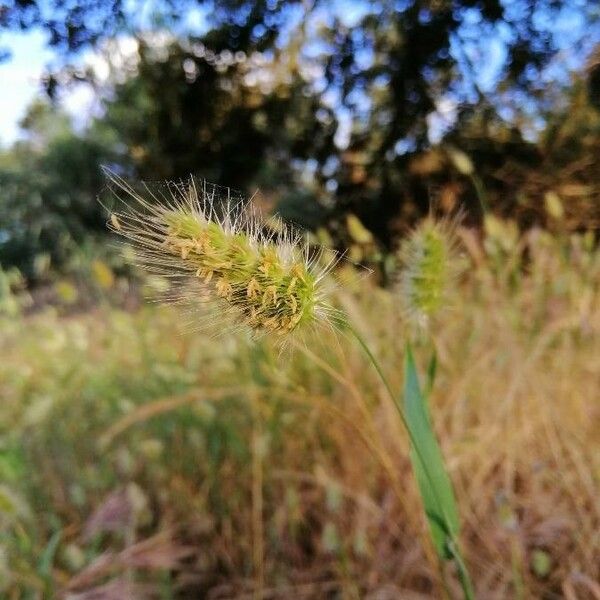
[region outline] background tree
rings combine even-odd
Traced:
[[[168,0],[135,6],[116,0],[109,2],[52,0],[45,2],[15,0],[0,11],[0,28],[44,28],[64,67],[48,73],[44,83],[50,99],[66,81],[94,81],[94,71],[81,66],[81,52],[87,48],[110,59],[110,43],[127,38],[135,47],[130,67],[117,66],[98,90],[102,111],[85,132],[38,136],[26,121],[29,139],[6,154],[0,175],[5,183],[3,211],[10,214],[12,251],[4,242],[4,260],[17,261],[17,231],[25,231],[26,207],[36,206],[36,214],[59,215],[71,231],[94,231],[99,221],[92,187],[101,186],[97,164],[105,160],[135,178],[158,179],[186,177],[190,172],[250,193],[260,186],[264,199],[293,221],[312,228],[327,227],[340,249],[358,243],[377,249],[394,247],[401,232],[434,202],[442,211],[466,206],[471,222],[479,222],[483,208],[518,217],[522,226],[548,222],[546,207],[549,192],[564,199],[570,228],[598,218],[593,197],[596,179],[587,155],[596,142],[595,111],[584,92],[595,89],[593,65],[584,73],[585,59],[600,39],[600,24],[592,3],[581,0],[458,0],[452,3],[433,0],[292,3],[273,0],[231,0],[216,3],[192,0]],[[589,199],[572,201],[571,173]],[[59,130],[64,119],[54,113],[50,120]],[[62,176],[45,177],[48,170],[58,169]],[[63,173],[74,166],[75,180]],[[358,259],[369,261],[366,250]]]
[[[590,40],[598,36],[597,16],[591,4],[538,1],[501,2],[497,0],[450,2],[420,0],[403,3],[382,1],[369,4],[358,23],[350,27],[335,19],[326,33],[329,46],[326,75],[329,89],[338,91],[341,104],[351,116],[352,128],[347,151],[340,154],[339,168],[334,176],[337,183],[336,199],[339,206],[350,206],[361,214],[368,225],[386,243],[391,243],[399,227],[416,214],[427,210],[440,186],[439,167],[416,163],[415,158],[432,147],[433,142],[446,141],[469,150],[476,170],[495,168],[506,158],[520,156],[525,167],[530,166],[536,146],[524,137],[549,109],[558,91],[549,89],[546,70],[563,43],[554,32],[557,23],[569,15],[585,20],[589,37],[572,40],[581,52],[589,51]],[[459,183],[465,204],[477,210],[478,198],[469,180]],[[451,116],[445,122],[441,117],[445,104]],[[494,145],[501,136],[505,141],[501,148]],[[461,174],[455,170],[452,180]],[[516,209],[513,202],[507,209]],[[568,77],[562,89],[568,87]]]
[[[104,237],[105,219],[96,196],[105,183],[99,166],[111,160],[112,151],[108,142],[92,135],[80,136],[74,132],[68,118],[47,104],[39,102],[32,105],[22,124],[28,135],[27,139],[16,144],[12,149],[0,153],[0,264],[18,267],[29,279],[38,279],[47,261],[54,268],[62,268],[80,245],[96,236]]]

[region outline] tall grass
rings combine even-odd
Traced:
[[[444,587],[420,512],[419,490],[412,478],[407,438],[380,383],[356,348],[340,344],[325,332],[317,347],[299,348],[284,362],[268,343],[248,344],[240,334],[213,340],[187,330],[177,308],[149,306],[131,314],[107,307],[67,318],[48,310],[26,318],[2,319],[0,338],[0,575],[3,598],[87,598],[100,586],[100,597],[317,598],[327,597],[418,598],[441,597]],[[557,238],[535,231],[520,239],[508,223],[493,221],[482,243],[471,232],[462,232],[471,257],[468,272],[456,293],[461,301],[434,328],[438,364],[436,382],[429,396],[432,419],[455,486],[463,527],[463,549],[480,598],[591,597],[598,593],[600,555],[599,456],[600,256],[585,236]],[[403,347],[390,323],[396,310],[394,296],[348,274],[348,290],[338,298],[376,353],[395,389],[402,388]],[[419,365],[427,362],[431,347],[417,344],[414,350]],[[453,575],[446,573],[450,593],[459,594]]]

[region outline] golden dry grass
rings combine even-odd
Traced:
[[[0,337],[0,476],[0,512],[2,593],[7,599],[69,597],[74,599],[101,598],[363,598],[443,598],[444,586],[429,542],[407,454],[407,441],[395,414],[363,356],[346,339],[329,335],[282,356],[266,343],[250,344],[240,336],[211,340],[187,330],[176,309],[152,307],[132,314],[106,309],[65,319],[48,312],[21,320],[3,321]],[[456,302],[432,328],[440,364],[431,402],[432,415],[456,490],[463,524],[463,545],[479,598],[600,598],[600,256],[583,237],[560,239],[533,232],[523,239],[512,239],[504,223],[481,243],[464,231],[470,268],[456,292]],[[339,299],[373,346],[393,382],[400,390],[403,328],[398,319],[394,295],[353,279]],[[453,573],[443,568],[449,592],[460,597]],[[422,368],[431,350],[424,343],[416,350]]]

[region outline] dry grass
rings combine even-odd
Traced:
[[[443,585],[427,535],[407,455],[407,440],[379,384],[358,350],[342,339],[326,338],[282,356],[265,344],[251,345],[239,336],[212,340],[188,331],[174,309],[149,307],[133,314],[106,309],[66,319],[47,312],[22,320],[3,321],[0,337],[0,540],[0,579],[6,599],[67,597],[76,600],[119,598],[443,598]],[[471,266],[457,293],[457,304],[434,327],[440,366],[431,402],[434,421],[455,486],[464,525],[464,546],[479,598],[600,598],[600,254],[586,248],[582,237],[571,241],[534,234],[516,241],[501,231],[491,232],[483,247],[465,232]],[[397,322],[394,297],[362,281],[351,283],[341,302],[353,314],[399,388],[403,328]],[[458,595],[453,573],[446,572],[447,587]],[[421,346],[418,356],[423,366],[430,351]]]

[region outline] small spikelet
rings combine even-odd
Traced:
[[[401,244],[399,256],[401,264],[398,289],[406,319],[420,327],[426,326],[434,315],[447,306],[450,287],[460,269],[455,250],[454,224],[444,221],[437,221],[428,216]]]
[[[268,333],[283,336],[325,321],[336,312],[325,302],[324,279],[332,265],[323,265],[321,253],[310,250],[303,236],[280,224],[276,233],[265,225],[238,196],[232,196],[229,190],[203,182],[197,185],[193,179],[181,184],[164,184],[162,189],[152,189],[145,184],[143,196],[120,178],[108,172],[113,190],[122,203],[123,211],[112,211],[109,225],[115,232],[134,243],[139,261],[148,271],[175,278],[179,283],[194,281],[201,287],[201,293],[192,294],[189,285],[179,289],[186,290],[174,299],[187,301],[202,300],[215,306],[209,319],[222,323],[221,316],[232,317],[235,324],[243,324],[256,333]]]

